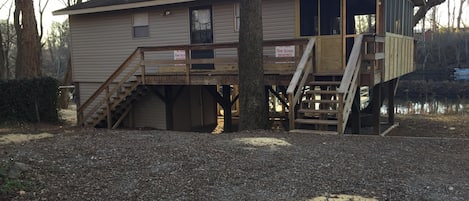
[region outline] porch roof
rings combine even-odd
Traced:
[[[54,15],[72,15],[92,13],[129,9],[146,7],[162,5],[181,3],[194,1],[196,0],[92,0],[61,9],[53,12]]]
[[[91,0],[75,5],[62,9],[53,12],[54,15],[73,15],[82,14],[103,12],[110,11],[121,10],[154,6],[163,5],[195,1],[197,0]],[[424,0],[412,0],[415,6],[421,6],[425,5],[426,1]]]

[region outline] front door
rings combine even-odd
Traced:
[[[213,43],[213,37],[212,10],[211,6],[206,6],[202,7],[195,7],[190,9],[190,30],[191,44],[209,44]],[[191,59],[201,59],[214,58],[214,53],[213,49],[211,50],[191,50]],[[214,69],[214,63],[209,64],[192,64],[192,69]]]

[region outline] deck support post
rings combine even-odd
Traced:
[[[236,101],[237,97],[232,100],[231,99],[231,85],[222,85],[222,94],[219,93],[216,88],[209,86],[205,86],[205,88],[215,99],[219,105],[223,108],[224,114],[224,131],[225,133],[229,132],[233,132],[232,123],[232,109],[231,109],[233,105]]]
[[[361,99],[360,101],[361,96],[360,91],[360,87],[357,87],[357,90],[355,94],[354,100],[352,106],[352,114],[351,112],[352,118],[351,116],[352,124],[352,134],[360,134],[361,132],[361,118],[360,111]]]
[[[388,116],[388,121],[389,125],[393,125],[395,122],[395,103],[394,105],[395,92],[397,85],[398,78],[393,80],[389,81],[388,86],[387,84],[388,90],[388,112],[387,110]]]
[[[222,104],[221,104],[224,111],[224,132],[232,132],[232,112],[231,107],[232,109],[231,98],[231,89],[230,85],[223,85],[222,88],[222,94],[223,92],[222,100],[223,98]]]
[[[170,86],[164,86],[164,95],[165,101],[164,99],[165,104],[166,116],[166,129],[168,130],[172,130],[174,126],[173,123],[173,112],[174,102],[173,98],[172,87]]]
[[[381,88],[383,84],[381,83],[382,84],[375,85],[373,88],[373,93],[372,98],[376,101],[372,101],[372,117],[373,133],[377,135],[381,134],[380,133],[380,117],[381,99],[381,93],[382,89]]]

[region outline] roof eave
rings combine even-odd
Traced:
[[[73,15],[84,14],[95,13],[121,10],[138,8],[163,5],[171,4],[189,2],[194,1],[196,0],[152,0],[154,1],[150,1],[135,3],[123,4],[117,5],[88,8],[72,10],[68,10],[64,9],[55,11],[54,10],[53,15]]]

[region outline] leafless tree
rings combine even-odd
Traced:
[[[0,42],[0,51],[2,55],[2,62],[0,62],[0,79],[7,79],[11,78],[11,68],[10,64],[11,59],[15,59],[17,57],[14,55],[10,53],[17,47],[15,47],[15,43],[13,41],[15,40],[16,36],[12,30],[12,25],[10,24],[11,14],[13,9],[14,3],[14,1],[6,1],[1,5],[0,10],[1,10],[7,7],[7,3],[11,3],[6,13],[8,13],[7,16],[6,20],[2,23],[0,25],[0,35],[2,42],[1,44]]]
[[[459,9],[457,20],[457,29],[458,31],[461,30],[462,21],[461,20],[463,11],[464,3],[467,1],[465,0],[460,0],[460,4]]]
[[[425,16],[430,9],[445,2],[447,0],[426,0],[423,6],[420,6],[418,10],[414,15],[414,19],[413,23],[414,27],[418,24],[421,19]]]
[[[41,3],[44,1],[40,0],[39,0],[38,4],[39,10],[39,24],[40,22],[39,31],[39,38],[41,41],[44,35],[44,31],[43,18],[45,10],[46,9],[49,2],[49,0],[45,0],[45,3]],[[45,44],[40,45],[42,46]]]

